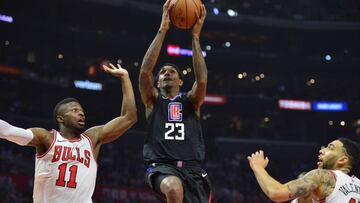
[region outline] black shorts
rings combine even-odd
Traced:
[[[169,163],[155,163],[149,164],[147,168],[146,179],[147,184],[159,195],[164,198],[164,194],[161,193],[160,188],[160,184],[162,180],[168,176],[177,176],[182,182],[184,193],[184,203],[211,203],[212,201],[211,185],[210,180],[205,170],[201,168],[200,164],[187,164],[187,162],[183,162],[180,165],[175,162]]]

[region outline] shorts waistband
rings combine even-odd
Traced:
[[[179,160],[176,160],[172,161],[160,161],[150,162],[149,166],[150,165],[156,166],[158,164],[165,164],[172,165],[179,168],[188,167],[201,167],[201,166],[200,162],[196,161],[185,161]]]

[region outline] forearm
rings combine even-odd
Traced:
[[[192,44],[193,59],[193,63],[194,69],[195,79],[197,83],[205,83],[206,85],[207,79],[207,68],[202,52],[200,45],[199,38],[194,36],[193,35]]]
[[[162,46],[167,30],[161,29],[159,29],[157,34],[156,36],[149,47],[144,57],[142,62],[141,71],[144,73],[151,74],[155,66],[159,56]]]
[[[136,108],[135,99],[133,88],[129,76],[123,76],[125,77],[121,78],[122,86],[123,97],[121,111],[121,116],[127,116],[132,119],[136,121],[137,119],[137,112]]]
[[[31,130],[28,129],[28,130],[10,125],[10,124],[2,120],[0,120],[0,138],[5,139],[12,142],[22,146],[29,144],[29,143],[33,138],[34,136]]]
[[[285,201],[289,199],[287,194],[286,196],[287,189],[286,191],[286,186],[277,181],[269,175],[265,169],[261,168],[254,170],[254,173],[259,184],[264,193],[272,200],[278,202]]]

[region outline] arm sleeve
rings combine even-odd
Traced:
[[[13,126],[6,122],[0,119],[0,138],[5,139],[12,142],[22,146],[26,145],[32,140],[34,136],[31,130],[29,129],[25,129]]]

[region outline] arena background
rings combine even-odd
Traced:
[[[213,184],[216,203],[265,203],[270,201],[265,198],[249,168],[246,156],[258,149],[263,149],[270,158],[269,170],[271,175],[284,182],[296,177],[300,173],[316,167],[317,157],[320,146],[340,136],[348,137],[359,141],[360,131],[360,45],[360,2],[356,0],[343,1],[339,0],[205,0],[208,14],[201,37],[201,43],[209,71],[207,103],[202,107],[202,124],[207,146],[206,167]],[[119,114],[122,96],[119,81],[101,71],[101,63],[118,62],[129,71],[135,90],[139,119],[138,123],[117,141],[103,146],[100,155],[96,190],[93,198],[94,202],[149,203],[159,202],[146,186],[144,180],[145,167],[142,161],[142,146],[145,133],[144,107],[141,103],[137,82],[141,61],[159,26],[163,0],[85,0],[21,1],[1,0],[0,8],[0,117],[12,124],[26,128],[40,126],[49,129],[58,128],[52,120],[52,109],[58,100],[70,96],[78,98],[85,108],[87,115],[87,126],[101,124]],[[32,202],[32,186],[34,170],[34,150],[0,140],[0,202]],[[179,65],[185,74],[185,84],[183,91],[189,90],[193,77],[191,57],[187,56],[191,46],[190,32],[173,28],[168,32],[158,64],[171,62]]]

